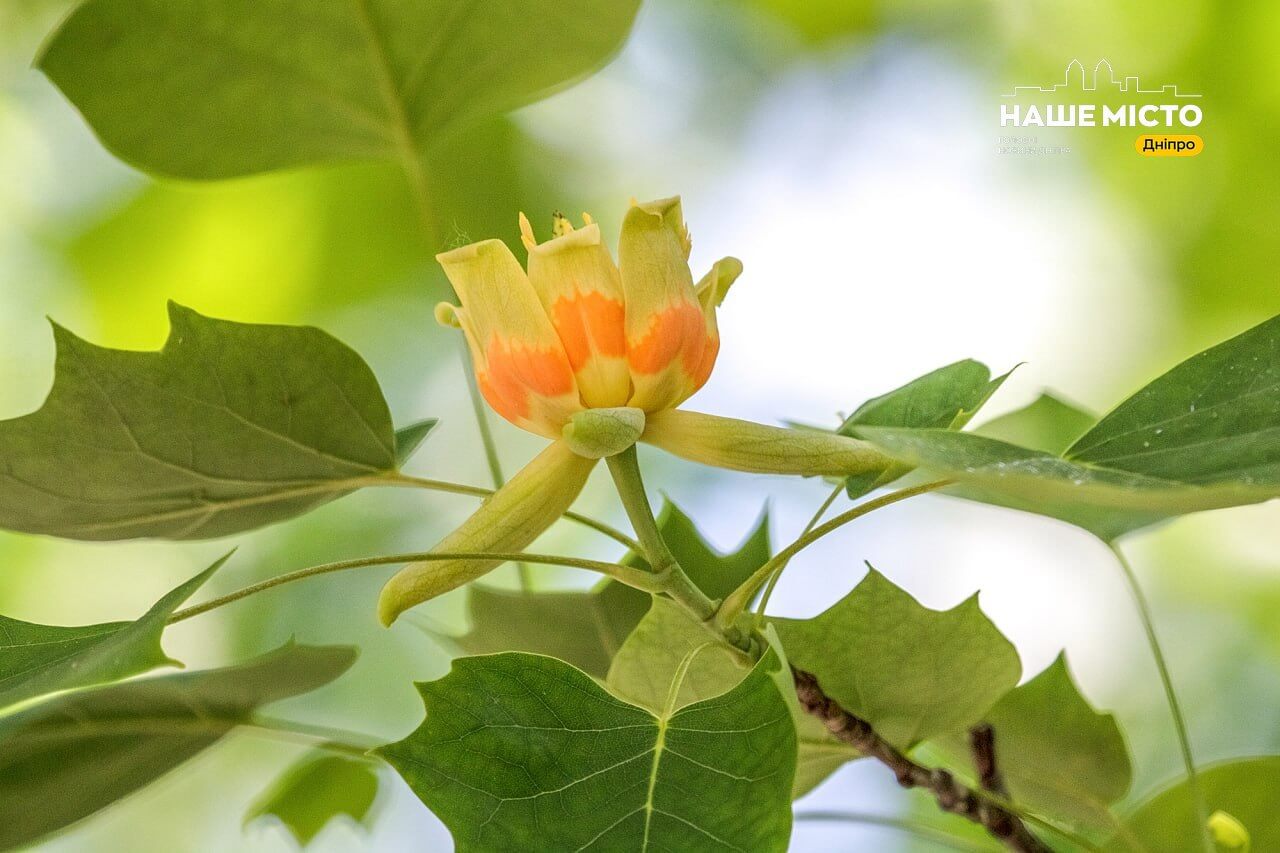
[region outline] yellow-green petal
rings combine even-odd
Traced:
[[[596,461],[576,454],[561,440],[548,447],[485,502],[475,513],[432,549],[437,552],[509,552],[522,550],[566,512],[580,493]],[[400,570],[383,588],[378,605],[378,615],[384,625],[390,625],[405,610],[481,577],[499,566],[501,561],[480,559],[416,562]]]
[[[808,476],[845,476],[884,470],[892,461],[867,442],[821,431],[781,428],[736,419],[680,410],[670,410],[650,414],[641,440],[685,459],[717,467],[746,472]]]
[[[624,219],[619,245],[619,263],[626,304],[625,322],[627,353],[633,389],[628,405],[652,412],[676,406],[699,387],[711,342],[707,334],[705,315],[695,293],[693,279],[687,263],[688,243],[678,198],[633,205]]]

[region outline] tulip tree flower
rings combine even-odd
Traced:
[[[472,354],[478,384],[490,407],[515,425],[553,440],[551,444],[434,549],[441,552],[513,552],[524,548],[572,505],[597,461],[627,451],[640,440],[689,460],[745,472],[841,477],[885,469],[887,459],[864,442],[830,433],[782,428],[677,409],[708,380],[721,345],[715,312],[743,268],[736,258],[723,258],[695,285],[687,262],[691,246],[678,198],[631,205],[623,222],[616,264],[603,243],[599,226],[587,216],[579,229],[557,214],[551,240],[538,244],[526,217],[520,216],[522,239],[529,252],[527,273],[504,242],[491,238],[437,256],[462,305],[443,303],[435,310],[439,322],[462,330]],[[474,559],[411,564],[391,579],[382,592],[378,611],[388,625],[404,610],[483,575],[499,565],[494,559]]]

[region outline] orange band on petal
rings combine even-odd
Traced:
[[[572,369],[562,351],[531,348],[518,343],[512,345],[494,336],[486,349],[484,370],[477,370],[477,380],[486,399],[498,413],[515,422],[530,418],[532,411],[530,396],[535,394],[548,399],[574,393],[575,387]]]
[[[696,303],[685,302],[670,307],[654,316],[645,335],[630,345],[628,351],[628,360],[633,371],[639,374],[657,374],[672,364],[677,358],[681,359],[688,374],[693,375],[701,365],[707,341],[704,314]]]
[[[686,363],[686,369],[692,381],[694,391],[701,388],[709,378],[714,367],[720,346],[719,336],[708,337],[699,362],[691,368]]]
[[[557,299],[551,309],[551,320],[564,346],[573,370],[580,371],[594,355],[609,357],[623,357],[626,353],[624,329],[624,308],[622,302],[597,291],[579,292]]]

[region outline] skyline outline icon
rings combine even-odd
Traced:
[[[1141,87],[1140,78],[1136,75],[1117,78],[1113,66],[1105,57],[1093,66],[1091,81],[1083,64],[1077,59],[1071,60],[1066,66],[1062,82],[1047,87],[1030,85],[1014,86],[1012,92],[1001,96],[1010,99],[1020,97],[1021,93],[1032,92],[1053,94],[1063,90],[1073,89],[1072,72],[1074,68],[1079,70],[1078,83],[1081,91],[1092,92],[1098,90],[1099,74],[1105,65],[1108,79],[1103,81],[1115,87],[1121,92],[1129,94],[1149,94],[1168,95],[1174,98],[1199,98],[1203,95],[1196,93],[1182,93],[1176,84],[1165,84],[1157,89],[1145,89]]]

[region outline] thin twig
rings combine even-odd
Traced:
[[[533,564],[562,566],[598,572],[630,586],[653,593],[660,579],[649,572],[633,567],[593,560],[554,555],[531,554],[522,552],[419,552],[352,559],[313,566],[270,578],[220,597],[173,613],[165,623],[170,625],[202,614],[271,588],[321,575],[361,568],[419,562],[433,562],[457,560],[491,560],[501,562],[522,561]]]
[[[778,569],[811,544],[858,518],[895,503],[951,485],[955,480],[945,479],[902,489],[862,503],[817,526],[777,553],[728,596],[721,605],[717,618],[721,625],[730,625],[744,612],[759,589]]]
[[[1110,541],[1108,545],[1117,560],[1132,596],[1145,633],[1149,648],[1154,660],[1165,695],[1187,776],[1187,789],[1194,813],[1201,845],[1206,853],[1212,853],[1216,849],[1208,830],[1208,806],[1198,778],[1187,726],[1155,627],[1152,613],[1132,565],[1116,543]]]
[[[755,608],[755,623],[757,627],[761,625],[771,598],[788,563],[783,563],[772,574]],[[809,534],[817,525],[846,487],[843,481],[833,489],[813,515],[801,532],[801,537]]]

